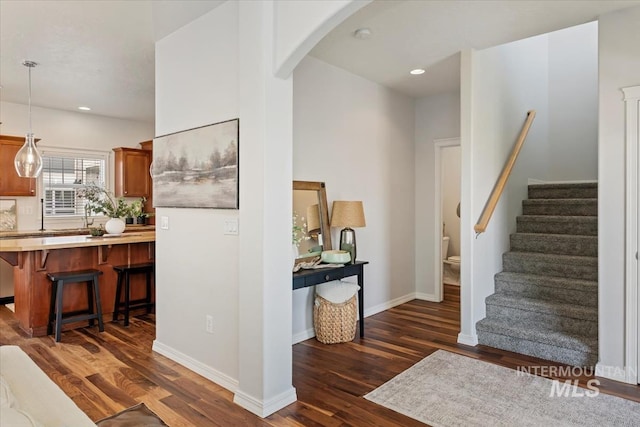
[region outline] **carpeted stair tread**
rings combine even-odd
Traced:
[[[524,215],[516,217],[517,227],[517,232],[528,233],[563,234],[597,236],[598,228],[597,216],[574,216],[552,215]]]
[[[545,199],[560,198],[564,199],[577,198],[597,198],[598,190],[598,185],[596,181],[591,183],[577,183],[571,184],[567,183],[549,184],[537,184],[528,186],[528,199]]]
[[[537,275],[531,274],[507,272],[500,272],[495,275],[495,292],[512,295],[519,295],[525,297],[569,303],[579,303],[584,306],[597,307],[598,303],[598,285],[597,281],[593,281],[569,278]]]
[[[566,303],[542,300],[518,296],[496,293],[486,297],[486,302],[487,306],[491,305],[508,307],[520,310],[539,313],[550,314],[562,317],[573,319],[593,321],[597,321],[598,315],[597,307],[590,307]]]
[[[568,334],[561,332],[528,328],[517,322],[508,322],[486,318],[479,321],[476,325],[478,331],[482,330],[531,341],[550,344],[559,347],[563,347],[581,351],[591,351],[597,348],[597,338],[584,335]]]
[[[510,236],[511,250],[521,252],[531,252],[552,254],[571,255],[588,256],[597,257],[598,253],[598,240],[597,236],[585,236],[558,234],[526,233],[515,233]]]
[[[598,281],[598,262],[597,257],[593,257],[569,255],[547,254],[528,252],[517,252],[511,251],[503,254],[503,271],[510,272],[545,275],[550,276],[571,278]]]
[[[506,322],[495,321],[485,318],[476,324],[479,344],[553,361],[575,366],[593,366],[597,361],[598,342],[597,338],[565,334],[560,332],[546,331],[518,327]]]
[[[578,198],[574,199],[533,199],[523,200],[522,204],[523,210],[523,215],[551,215],[560,216],[564,215],[571,216],[597,216],[598,212],[597,199],[593,198]]]

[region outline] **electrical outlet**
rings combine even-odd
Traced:
[[[214,332],[213,329],[213,316],[211,315],[206,315],[206,332],[211,334]]]

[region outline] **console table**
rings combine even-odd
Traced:
[[[358,292],[359,320],[359,329],[360,337],[364,338],[364,306],[363,302],[364,280],[364,265],[368,264],[368,261],[357,261],[353,264],[346,264],[343,266],[303,270],[293,273],[293,290],[307,287],[352,276],[357,276],[357,281],[360,288]]]

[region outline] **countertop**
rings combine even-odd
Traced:
[[[36,230],[10,231],[4,231],[0,232],[0,240],[25,238],[40,237],[72,236],[89,235],[89,228],[75,228],[73,229],[56,229],[40,231]],[[155,231],[155,225],[134,225],[126,225],[125,233]]]
[[[139,232],[131,232],[118,235],[108,235],[96,237],[85,235],[60,236],[48,237],[32,237],[10,238],[0,240],[0,252],[25,252],[29,251],[85,247],[99,246],[148,242],[155,242],[155,231],[141,231]]]

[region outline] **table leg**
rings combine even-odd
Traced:
[[[359,314],[359,326],[360,338],[364,338],[364,304],[363,299],[364,295],[363,291],[364,285],[364,278],[363,280],[364,272],[362,268],[362,271],[357,275],[359,288],[358,294]]]

